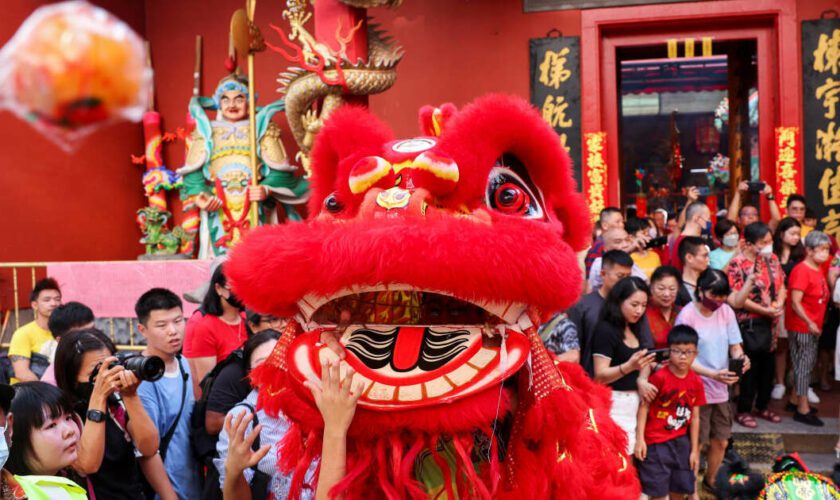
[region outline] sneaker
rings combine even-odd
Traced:
[[[820,399],[813,390],[811,387],[808,388],[807,397],[810,404],[818,404],[820,403]]]
[[[775,384],[771,392],[771,398],[775,400],[780,400],[783,398],[786,389],[784,384]]]
[[[813,414],[802,414],[797,411],[794,413],[793,420],[797,422],[812,426],[819,427],[824,426],[824,422],[815,415]]]

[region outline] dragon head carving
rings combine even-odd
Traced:
[[[383,446],[396,456],[418,442],[433,447],[445,435],[469,448],[474,430],[487,430],[496,416],[511,409],[510,397],[500,389],[505,380],[531,369],[534,388],[521,390],[515,404],[522,418],[551,394],[562,392],[560,407],[571,398],[589,398],[588,403],[574,402],[599,411],[568,414],[558,437],[548,432],[546,454],[560,466],[560,452],[572,452],[575,439],[565,435],[587,427],[587,417],[606,444],[599,449],[617,450],[616,428],[608,418],[609,399],[574,366],[562,371],[549,361],[534,324],[550,313],[567,308],[579,297],[582,279],[575,253],[585,248],[590,234],[589,210],[573,181],[570,162],[555,133],[524,100],[491,94],[458,111],[451,105],[420,110],[421,136],[397,141],[385,125],[360,107],[341,107],[328,118],[312,149],[312,191],[309,222],[253,230],[234,251],[227,268],[236,293],[253,309],[294,318],[271,357],[253,377],[260,388],[260,404],[270,411],[282,411],[293,421],[297,436],[286,439],[286,466],[290,471],[321,451],[312,443],[322,422],[303,381],[320,379],[321,362],[337,356],[320,341],[322,331],[338,331],[346,354],[341,370],[351,366],[365,386],[350,433],[347,471],[369,469]],[[405,470],[376,480],[400,491]],[[349,493],[360,492],[366,476],[362,471],[344,485]],[[623,452],[612,451],[606,460],[617,463],[612,469],[628,468]],[[496,491],[492,478],[477,493]],[[525,448],[511,447],[510,455],[524,457]],[[575,448],[584,464],[588,455]],[[590,388],[579,394],[573,386]],[[403,450],[398,443],[409,438]]]

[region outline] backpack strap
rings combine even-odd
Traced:
[[[166,452],[182,415],[185,404],[188,381],[189,376],[185,370],[182,363],[181,355],[179,353],[176,357],[182,379],[182,385],[181,404],[177,415],[174,421],[166,433],[161,439],[159,447],[159,452],[161,460],[165,462]]]

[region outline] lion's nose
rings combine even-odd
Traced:
[[[431,195],[426,189],[420,188],[409,190],[397,186],[386,189],[371,188],[366,194],[360,209],[360,215],[373,218],[392,217],[425,217]]]

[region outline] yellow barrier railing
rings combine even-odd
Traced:
[[[21,327],[21,306],[20,301],[21,283],[25,278],[21,277],[29,274],[31,280],[30,291],[37,283],[36,270],[40,268],[46,269],[50,262],[22,262],[6,263],[0,262],[0,272],[4,269],[11,269],[13,308],[8,310],[0,310],[2,317],[0,331],[5,336],[11,320],[14,320],[14,331]],[[128,344],[117,344],[115,318],[108,318],[108,334],[119,350],[124,351],[141,351],[146,347],[137,343],[135,337],[134,318],[126,318],[128,322]],[[9,342],[1,342],[0,349],[8,349]]]

